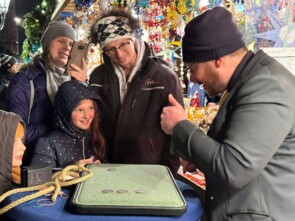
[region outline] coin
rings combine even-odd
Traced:
[[[107,171],[116,171],[118,169],[114,168],[108,168]]]
[[[121,193],[127,193],[128,191],[129,190],[121,189],[116,191],[118,192],[117,193],[123,194]]]
[[[143,189],[139,189],[134,191],[139,194],[143,194],[147,192]]]
[[[102,190],[102,193],[110,193],[115,192],[111,189],[106,189]]]

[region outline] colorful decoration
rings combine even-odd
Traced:
[[[266,3],[262,4],[258,1],[253,2],[249,0],[245,1],[245,39],[247,44],[255,43],[254,51],[255,51],[261,48],[274,47],[295,47],[295,8],[293,0],[288,0],[284,1],[278,0],[267,1]]]
[[[24,19],[23,20],[22,25],[25,30],[26,39],[24,40],[23,44],[21,57],[28,63],[35,54],[40,52],[40,41],[41,37],[49,22],[50,22],[51,16],[55,8],[55,0],[43,0],[40,4],[36,5],[33,11],[24,15]]]
[[[149,7],[149,0],[138,0],[138,7],[142,8]]]
[[[94,0],[74,0],[74,2],[76,5],[78,9],[84,8],[88,8],[93,4]]]
[[[184,15],[190,13],[194,8],[196,4],[195,0],[175,0],[175,8],[177,12],[181,15]]]
[[[114,1],[115,0],[100,0],[98,3],[99,7],[102,12],[107,12],[111,10],[112,9],[112,5]]]

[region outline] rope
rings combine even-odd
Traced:
[[[8,211],[14,207],[20,204],[31,200],[47,194],[51,192],[54,192],[51,199],[54,203],[62,187],[68,186],[82,182],[92,177],[93,176],[93,172],[83,166],[77,165],[71,165],[56,173],[52,177],[52,181],[36,186],[20,188],[11,190],[3,194],[0,198],[0,203],[7,197],[13,194],[22,192],[26,192],[30,191],[39,190],[38,192],[26,196],[15,201],[0,209],[0,215]],[[88,173],[80,178],[80,173],[83,171]],[[67,176],[73,177],[74,179],[66,181]]]

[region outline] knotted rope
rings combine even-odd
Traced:
[[[68,186],[82,182],[92,177],[93,176],[93,172],[83,166],[71,165],[56,173],[52,177],[52,181],[40,185],[15,189],[9,191],[0,196],[0,203],[7,197],[13,194],[17,193],[30,191],[39,190],[38,192],[32,194],[19,199],[15,201],[0,209],[0,215],[8,211],[14,207],[20,204],[31,200],[47,194],[51,192],[54,192],[51,199],[54,203],[62,187]],[[66,176],[70,176],[74,178],[70,180],[66,181]],[[86,172],[87,174],[83,176],[79,176],[82,171]]]

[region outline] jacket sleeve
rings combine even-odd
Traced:
[[[166,85],[166,96],[164,99],[164,105],[169,105],[168,99],[168,95],[171,93],[178,102],[183,106],[184,106],[183,100],[183,96],[180,81],[177,75],[173,70],[169,68],[167,71],[167,75],[165,75]],[[169,151],[169,147],[171,144],[171,136],[166,134],[167,138],[166,140],[167,144],[166,145],[167,147],[165,151],[163,159],[164,159],[165,163],[170,169],[173,175],[176,176],[180,165],[179,157],[175,155]]]
[[[53,169],[54,167],[55,169],[58,165],[58,164],[56,156],[56,153],[54,145],[50,143],[49,139],[45,137],[41,137],[43,138],[39,138],[34,148],[33,156],[32,157],[31,161],[31,165],[37,165],[41,163],[47,163],[51,165]]]
[[[7,111],[16,113],[21,116],[22,120],[27,124],[26,127],[25,146],[32,146],[37,139],[45,134],[49,129],[48,125],[41,123],[28,123],[30,100],[30,83],[28,79],[23,75],[25,74],[20,72],[13,77],[9,85],[7,95]],[[32,111],[31,113],[31,119],[32,117]]]
[[[206,176],[225,183],[239,189],[246,185],[262,171],[271,160],[286,138],[291,133],[294,122],[294,91],[290,91],[290,87],[286,87],[284,81],[268,75],[263,75],[254,77],[234,94],[229,104],[224,104],[217,115],[212,128],[219,122],[221,128],[208,136],[191,123],[185,120],[178,123],[173,130],[173,138],[175,151],[181,156],[185,156],[190,161],[195,163],[199,169],[205,172]],[[223,136],[220,140],[218,137],[221,132]],[[222,117],[222,111],[226,112]]]

